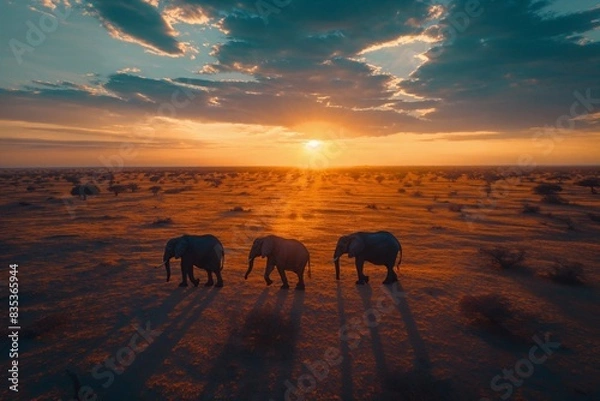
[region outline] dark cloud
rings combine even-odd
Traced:
[[[448,130],[521,130],[536,126],[555,125],[559,117],[570,113],[570,108],[576,100],[576,92],[583,93],[590,88],[600,90],[600,44],[582,42],[582,33],[600,27],[600,8],[561,16],[540,13],[549,1],[482,1],[483,13],[478,17],[470,18],[465,27],[464,18],[460,24],[465,28],[457,30],[458,15],[466,9],[467,0],[456,0],[451,3],[448,14],[441,22],[441,31],[446,34],[446,39],[441,46],[433,49],[428,53],[429,61],[423,65],[407,80],[401,83],[401,88],[414,95],[440,100],[437,110],[428,117],[435,121],[443,122]]]
[[[111,33],[116,34],[125,35],[145,46],[159,52],[171,55],[180,55],[184,53],[184,47],[175,37],[176,33],[170,25],[164,19],[156,8],[143,0],[90,0],[89,3],[93,11],[100,19]]]
[[[184,51],[168,21],[217,24],[227,37],[211,49],[216,61],[202,69],[214,72],[237,72],[252,76],[253,80],[235,81],[179,78],[152,79],[121,72],[96,81],[89,87],[62,82],[51,83],[38,81],[18,91],[0,90],[0,118],[61,122],[89,115],[89,122],[161,116],[201,121],[255,124],[293,128],[311,121],[323,121],[338,126],[345,135],[381,136],[401,132],[430,132],[498,131],[507,138],[522,135],[533,127],[555,124],[559,116],[569,113],[577,92],[585,96],[589,88],[594,99],[600,98],[600,44],[586,40],[586,33],[600,26],[600,8],[570,14],[554,15],[543,11],[552,2],[529,0],[514,1],[482,0],[482,15],[463,19],[468,0],[452,0],[440,22],[432,19],[429,2],[409,0],[345,1],[340,0],[322,1],[295,0],[285,3],[266,18],[255,0],[177,0],[169,2],[161,11],[141,0],[120,1],[92,0],[93,9],[105,24],[151,48],[173,55]],[[442,39],[439,45],[427,53],[428,60],[403,81],[369,64],[361,58],[362,50],[411,35],[433,35]],[[599,121],[579,119],[577,126],[589,129]],[[483,133],[469,139],[499,138]]]

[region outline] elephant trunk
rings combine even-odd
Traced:
[[[248,259],[248,269],[246,273],[245,274],[245,279],[247,279],[253,268],[254,261],[254,257],[252,257]]]
[[[167,277],[166,281],[169,282],[171,274],[170,261],[171,256],[166,252],[165,253],[163,256],[163,261],[166,269]]]
[[[336,251],[334,253],[333,259],[335,266],[336,280],[340,280],[340,264],[339,260],[342,254],[337,248]]]

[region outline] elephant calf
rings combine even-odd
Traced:
[[[308,276],[311,277],[310,262],[310,256],[306,247],[299,241],[292,239],[286,239],[273,235],[269,235],[254,240],[248,259],[249,266],[244,278],[247,279],[253,268],[254,259],[258,256],[267,257],[266,269],[264,276],[267,285],[271,285],[273,282],[270,278],[271,273],[276,266],[283,282],[282,289],[288,289],[289,286],[285,271],[292,271],[297,274],[299,280],[296,286],[297,290],[305,290],[304,277],[304,272],[308,263]]]
[[[224,247],[217,237],[209,234],[207,235],[185,235],[170,239],[166,244],[162,262],[166,265],[167,279],[167,283],[169,281],[171,272],[170,267],[170,260],[172,257],[181,258],[181,267],[182,281],[179,285],[181,288],[187,286],[187,276],[197,288],[200,279],[194,279],[193,270],[193,266],[206,270],[208,275],[208,280],[204,286],[212,286],[214,283],[212,275],[214,273],[217,279],[215,287],[223,287],[223,282],[221,274],[224,263]]]
[[[402,259],[402,248],[400,243],[394,235],[385,231],[377,232],[357,232],[340,237],[334,252],[333,258],[335,265],[336,275],[336,279],[340,280],[340,272],[339,259],[343,254],[347,253],[349,257],[354,258],[358,276],[357,284],[363,284],[368,283],[369,277],[363,274],[363,266],[365,261],[378,265],[384,265],[387,269],[387,275],[382,284],[390,284],[398,281],[397,274],[392,270],[399,252],[400,254],[396,267],[398,268]]]

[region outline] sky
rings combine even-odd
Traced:
[[[0,1],[0,167],[98,166],[119,168],[129,166],[289,166],[313,168],[364,165],[600,165],[600,4],[595,0],[101,0]]]

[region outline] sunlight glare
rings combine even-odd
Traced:
[[[315,150],[317,149],[321,146],[322,142],[318,140],[311,140],[305,143],[305,147],[308,149]]]

